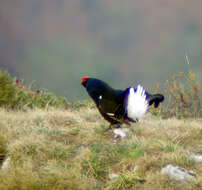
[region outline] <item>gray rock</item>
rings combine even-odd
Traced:
[[[193,181],[195,179],[194,175],[195,175],[193,171],[188,171],[184,169],[180,168],[176,166],[174,166],[170,164],[166,166],[161,169],[161,172],[162,174],[167,176],[174,180],[179,181],[183,181],[185,180],[189,181]]]
[[[125,138],[129,136],[129,129],[125,128],[117,128],[119,129],[114,129],[113,132],[115,136],[115,138],[121,138],[121,139]]]
[[[109,179],[112,180],[116,179],[120,176],[118,174],[112,173],[110,174],[109,175]]]
[[[198,153],[188,152],[188,157],[192,160],[197,163],[202,163],[202,153]]]
[[[3,162],[1,168],[2,170],[3,168],[3,170],[8,168],[9,167],[10,159],[8,156]]]

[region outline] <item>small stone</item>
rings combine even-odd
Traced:
[[[198,153],[188,152],[188,155],[190,159],[197,163],[202,163],[202,153]]]
[[[114,129],[113,132],[115,134],[115,138],[121,138],[122,139],[128,137],[129,134],[129,130],[125,128],[117,128],[119,129]]]
[[[10,158],[8,157],[3,161],[1,169],[3,169],[3,170],[8,168],[10,162]]]
[[[166,166],[161,169],[161,172],[162,174],[167,176],[174,180],[179,181],[185,181],[183,180],[191,181],[195,179],[193,171],[188,171],[184,169],[180,168],[176,166],[174,166],[170,164]]]
[[[118,174],[112,173],[110,175],[109,173],[109,178],[110,180],[114,180],[118,178],[120,176]]]
[[[140,167],[136,165],[133,170],[133,172],[137,172],[139,168]]]

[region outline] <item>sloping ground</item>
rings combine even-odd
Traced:
[[[198,152],[202,151],[202,120],[184,120],[170,119],[164,120],[152,116],[148,114],[144,121],[130,127],[129,137],[123,139],[115,138],[112,131],[105,131],[108,125],[93,107],[86,107],[68,110],[30,110],[25,112],[0,110],[0,156],[2,161],[0,175],[0,189],[40,190],[70,190],[83,189],[87,190],[94,189],[104,189],[108,190],[121,189],[184,189],[202,189],[202,164],[191,161],[187,155],[187,151],[191,151]],[[168,164],[172,164],[193,171],[196,179],[192,181],[177,182],[168,178],[160,173],[162,167]]]

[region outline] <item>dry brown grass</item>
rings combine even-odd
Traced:
[[[195,120],[191,119],[181,120],[173,118],[165,120],[149,115],[142,122],[130,127],[130,138],[121,140],[114,138],[112,131],[104,132],[108,125],[100,116],[96,109],[91,106],[86,106],[77,109],[67,110],[30,110],[26,112],[0,110],[0,158],[10,158],[10,162],[8,166],[0,171],[0,189],[7,190],[19,189],[28,190],[49,190],[54,189],[63,190],[71,190],[83,189],[81,190],[100,189],[110,190],[119,189],[151,189],[202,189],[202,164],[197,164],[187,158],[187,151],[202,151],[202,119]],[[160,169],[167,164],[173,164],[192,170],[196,173],[196,181],[192,182],[176,182],[160,174]],[[110,180],[109,173],[115,173],[119,175],[118,179]]]
[[[176,117],[177,118],[201,118],[202,116],[202,107],[201,103],[202,97],[202,89],[198,80],[197,82],[197,78],[194,72],[191,69],[186,72],[179,71],[178,73],[171,76],[170,79],[166,80],[164,86],[162,86],[164,90],[163,94],[164,94],[166,102],[158,109],[154,109],[152,110],[153,114],[159,115],[160,116],[164,118]],[[160,84],[161,83],[157,83],[155,92],[158,93],[161,91]]]

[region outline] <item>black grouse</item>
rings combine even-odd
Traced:
[[[102,116],[110,123],[110,129],[112,125],[113,126],[119,126],[124,123],[128,125],[132,122],[134,123],[138,121],[138,119],[144,116],[149,106],[153,104],[155,108],[159,106],[159,103],[163,102],[164,98],[163,94],[150,94],[144,90],[140,84],[136,87],[130,87],[124,90],[116,90],[112,88],[106,83],[100,80],[95,78],[91,78],[86,76],[82,78],[81,83],[86,89],[89,95],[93,100]]]

